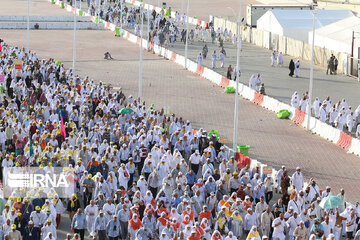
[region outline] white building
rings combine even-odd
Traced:
[[[316,29],[315,34],[315,45],[331,50],[338,52],[343,52],[351,55],[352,41],[352,37],[353,31],[355,36],[354,43],[354,57],[359,59],[358,51],[358,47],[360,47],[360,18],[353,16],[348,18],[347,18],[328,25],[322,28]],[[308,34],[309,43],[312,43],[312,30]]]
[[[258,19],[257,24],[257,28],[261,30],[267,31],[272,33],[298,40],[308,43],[308,33],[312,31],[313,25],[313,10],[268,10],[262,17]],[[315,25],[316,29],[320,28],[349,17],[354,16],[350,10],[316,10],[316,23]]]

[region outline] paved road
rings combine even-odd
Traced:
[[[296,59],[291,56],[284,56],[284,66],[280,67],[271,67],[270,62],[271,51],[248,43],[243,43],[240,61],[240,68],[242,71],[241,82],[247,85],[252,74],[261,73],[266,89],[266,94],[286,103],[290,104],[292,94],[297,91],[301,94],[308,90],[309,86],[310,65],[310,61],[301,61],[300,78],[292,78],[288,76],[289,71],[287,67],[291,58]],[[326,69],[317,66],[314,71],[313,100],[318,96],[322,102],[329,95],[333,104],[345,98],[354,111],[360,104],[360,100],[358,96],[360,89],[360,84],[355,78],[346,76],[342,74],[338,75],[326,75]],[[203,61],[203,66],[211,67],[211,55],[214,50],[219,54],[220,48],[217,42],[213,44],[208,40],[207,42],[197,41],[189,43],[188,57],[197,63],[197,55],[202,51],[203,46],[207,44],[209,50],[207,59]],[[227,55],[224,68],[220,68],[220,62],[218,61],[215,71],[226,77],[227,66],[230,64],[234,67],[236,64],[236,46],[230,40],[224,44]],[[184,56],[185,54],[185,47],[183,43],[176,41],[173,47],[168,46],[168,48]],[[145,20],[144,27],[144,32],[143,36],[146,36],[147,30],[147,23]],[[134,33],[134,28],[124,26],[126,30]],[[183,25],[179,25],[180,29],[186,28]],[[190,29],[195,27],[191,24]],[[87,7],[83,3],[83,8]],[[354,127],[353,134],[356,129]]]
[[[307,91],[309,87],[310,62],[306,61],[301,62],[300,78],[292,78],[288,76],[289,71],[287,66],[291,58],[296,59],[291,56],[284,56],[284,67],[271,67],[270,60],[272,51],[247,43],[243,43],[240,63],[242,74],[240,81],[247,85],[252,74],[261,73],[265,85],[267,95],[271,96],[283,102],[290,104],[291,96],[296,90],[300,93]],[[333,104],[345,97],[354,110],[360,103],[359,94],[360,88],[360,84],[355,78],[346,76],[342,74],[338,75],[326,75],[326,69],[316,66],[314,72],[314,79],[313,96],[324,100],[329,95],[332,99]],[[207,59],[203,61],[204,66],[211,68],[211,55],[214,50],[219,54],[220,48],[218,43],[212,44],[209,40],[205,43],[198,41],[190,43],[188,52],[189,58],[196,62],[197,57],[206,43],[209,50]],[[220,68],[220,63],[218,60],[215,71],[226,76],[227,67],[230,63],[234,67],[236,64],[236,46],[229,41],[224,43],[224,45],[227,55],[224,68]],[[168,48],[184,56],[185,54],[185,48],[184,43],[176,42],[174,46]],[[147,24],[145,22],[144,33],[146,33]],[[125,28],[133,32],[134,29]],[[185,26],[179,26],[182,28]]]
[[[298,165],[302,166],[306,177],[315,176],[322,188],[330,184],[336,193],[340,187],[344,187],[350,200],[354,201],[360,197],[358,185],[360,178],[357,170],[360,166],[359,158],[346,153],[335,145],[315,135],[310,134],[290,121],[277,119],[275,114],[240,98],[239,103],[239,131],[238,142],[251,145],[250,156],[278,168],[284,163],[292,171]],[[170,106],[171,111],[190,120],[195,128],[203,127],[209,130],[218,129],[223,136],[232,140],[234,95],[224,94],[222,89],[206,80],[184,70],[180,66],[144,51],[144,70],[143,97],[149,103],[154,103],[156,107]],[[88,75],[93,79],[105,81],[123,89],[125,93],[137,96],[138,86],[138,61],[139,47],[121,39],[114,37],[112,32],[105,31],[78,31],[79,46],[77,52],[77,67],[81,75]],[[43,31],[31,31],[32,40],[30,47],[36,51],[39,57],[47,58],[52,57],[64,61],[67,66],[71,66],[72,54],[72,31]],[[25,31],[19,30],[8,30],[3,32],[6,41],[13,45],[23,46],[27,43],[23,37]],[[105,51],[110,51],[116,60],[112,61],[103,60],[103,55]]]

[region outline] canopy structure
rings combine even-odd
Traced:
[[[267,31],[281,36],[285,36],[293,39],[303,41],[308,44],[308,33],[312,31],[313,25],[313,10],[268,10],[262,17],[258,19],[257,24],[257,28],[261,30]],[[354,16],[350,10],[316,10],[316,22],[315,29],[320,28],[349,17]]]
[[[316,29],[315,34],[315,45],[338,52],[342,52],[346,53],[351,54],[352,42],[352,35],[354,31],[354,57],[358,57],[358,48],[360,45],[360,17],[352,16],[347,18],[328,25],[322,28]],[[312,31],[310,31],[308,35],[309,43],[312,43]]]

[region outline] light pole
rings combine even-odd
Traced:
[[[142,86],[143,76],[142,71],[143,71],[142,67],[143,55],[142,43],[143,27],[143,5],[141,5],[140,8],[141,27],[140,30],[140,53],[139,70],[139,87],[138,91],[139,91],[138,96],[141,100],[142,96]]]
[[[27,19],[26,17],[26,51],[28,51],[29,53],[30,47],[30,0],[28,0]]]
[[[242,0],[239,0],[239,4],[240,4],[238,17],[237,22],[237,38],[238,36],[237,43],[237,57],[236,76],[236,84],[235,99],[234,118],[234,126],[233,145],[233,149],[235,153],[236,151],[237,141],[238,121],[238,95],[240,72],[240,61],[241,43],[242,39],[241,34],[241,22],[242,16],[241,18],[242,12]]]
[[[187,69],[188,53],[188,44],[189,28],[189,0],[187,1],[187,5],[186,22],[186,36],[185,53],[185,69]]]
[[[310,75],[309,88],[309,92],[307,110],[308,119],[307,120],[307,129],[308,131],[310,130],[310,126],[311,108],[312,95],[313,85],[313,77],[314,59],[314,47],[315,31],[316,15],[315,6],[313,9],[313,26],[312,45],[311,62],[310,71]]]
[[[124,2],[120,1],[120,37],[121,35],[122,29],[123,25],[122,27],[123,15],[123,3]]]
[[[184,12],[184,0],[182,0],[181,5],[181,12],[180,14],[181,16]]]
[[[73,76],[75,80],[76,62],[76,32],[77,24],[76,7],[76,0],[74,0],[74,28],[73,45],[73,62],[72,66],[73,70]]]
[[[29,52],[29,37],[30,21],[30,0],[28,0],[27,3],[27,52]]]
[[[97,14],[96,23],[98,23],[98,20],[100,23],[100,20],[97,19],[100,19],[100,12],[101,4],[101,0],[97,0],[98,2],[98,9]]]
[[[150,33],[150,3],[149,5],[150,1],[150,0],[148,1],[147,16],[147,20],[148,24],[147,25],[147,49],[149,52],[150,35],[149,37]]]

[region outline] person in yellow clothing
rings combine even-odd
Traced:
[[[14,224],[11,225],[11,230],[8,234],[9,236],[9,240],[22,240],[22,237],[20,231],[16,230],[16,225]]]
[[[219,231],[221,235],[225,235],[228,230],[228,226],[227,228],[228,222],[224,211],[220,211],[218,215],[217,219],[215,223],[215,230],[217,230]]]
[[[243,220],[240,214],[239,215],[239,210],[238,212],[237,210],[233,212],[231,216],[231,220],[230,228],[234,235],[237,239],[240,239],[243,233]]]
[[[223,205],[221,209],[225,214],[226,218],[229,219],[231,217],[232,213],[229,209],[228,207],[224,206]]]
[[[232,172],[231,174],[229,167],[228,169],[227,167],[226,172],[223,176],[222,178],[225,180],[226,184],[226,189],[229,193],[230,188],[229,190],[229,184],[230,180],[232,177]]]
[[[256,226],[253,226],[250,231],[246,239],[247,240],[261,240],[261,238]]]

